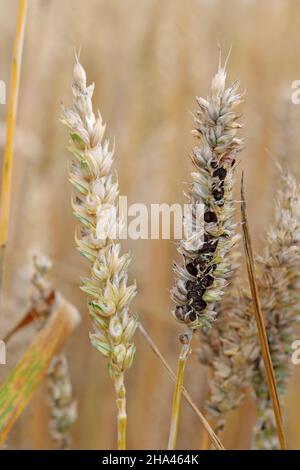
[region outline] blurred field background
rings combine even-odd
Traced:
[[[66,347],[79,408],[79,418],[73,430],[73,449],[106,449],[115,447],[115,412],[114,391],[102,356],[91,347],[88,338],[89,325],[85,295],[78,289],[79,277],[86,273],[86,266],[75,249],[74,238],[75,225],[70,206],[70,185],[67,178],[67,135],[60,122],[60,102],[69,103],[71,98],[70,86],[75,48],[81,48],[81,59],[90,80],[96,83],[95,100],[107,125],[107,135],[116,142],[116,162],[121,193],[127,195],[130,203],[184,202],[183,182],[189,180],[190,166],[187,153],[194,143],[190,132],[196,95],[206,96],[218,59],[217,40],[225,53],[233,46],[228,68],[229,81],[241,79],[241,88],[247,91],[245,102],[242,106],[246,146],[239,169],[245,171],[250,223],[257,253],[262,249],[265,230],[271,220],[277,181],[276,168],[264,149],[269,148],[279,159],[286,160],[300,178],[299,158],[300,142],[299,135],[300,107],[291,103],[291,83],[300,78],[300,3],[293,0],[125,0],[29,0],[19,105],[13,186],[13,203],[7,259],[4,314],[1,319],[1,337],[19,319],[27,306],[32,250],[42,251],[54,259],[53,282],[82,312],[83,322]],[[173,241],[143,241],[127,241],[133,259],[129,274],[138,282],[138,295],[133,306],[174,369],[178,352],[177,334],[180,330],[169,313],[172,307],[168,291],[173,282],[172,263],[177,254]],[[127,373],[129,426],[128,448],[166,448],[173,386],[161,365],[137,332],[136,336],[137,352],[133,368]],[[47,432],[48,414],[43,386],[10,435],[7,446],[14,449],[44,449],[53,447]],[[0,40],[1,79],[8,83],[18,0],[0,0]],[[254,411],[250,397],[242,409],[229,417],[224,439],[225,447],[236,449],[248,447]],[[285,412],[290,448],[300,448],[300,365],[293,376]],[[201,425],[189,407],[183,402],[178,448],[198,449],[203,437]],[[194,357],[187,366],[186,385],[201,409],[207,392],[207,372]],[[14,337],[7,351],[7,365],[0,368],[0,374],[3,379],[34,335],[33,329],[29,329]],[[5,126],[6,106],[0,107],[0,142],[2,159]]]

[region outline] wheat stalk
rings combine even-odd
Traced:
[[[191,339],[195,330],[210,327],[216,316],[215,307],[221,299],[227,278],[231,271],[231,266],[227,257],[236,242],[234,231],[233,216],[234,211],[232,190],[237,157],[242,148],[242,141],[236,137],[236,131],[241,127],[234,109],[241,101],[242,96],[236,92],[240,83],[236,82],[230,87],[225,89],[226,73],[226,61],[223,67],[220,58],[218,70],[212,81],[210,95],[207,99],[197,98],[199,109],[195,118],[196,127],[194,133],[200,140],[199,146],[195,147],[191,158],[196,170],[192,174],[193,180],[189,194],[191,208],[190,227],[199,227],[197,206],[204,206],[204,224],[201,230],[194,230],[180,242],[178,249],[184,260],[183,265],[175,264],[174,270],[177,277],[176,285],[172,292],[172,297],[177,305],[173,313],[178,322],[187,325],[187,333],[179,337],[183,344],[178,363],[177,383],[174,391],[168,449],[175,449],[176,443],[184,369],[191,350]]]
[[[27,6],[27,0],[19,0],[17,24],[15,34],[11,67],[11,71],[10,86],[6,127],[6,138],[4,150],[1,191],[0,208],[0,303],[2,299],[2,289],[5,260],[5,253],[7,241],[11,199],[11,190],[14,147],[16,123],[16,119],[20,81],[20,73],[22,58]]]
[[[70,180],[76,191],[76,195],[72,203],[74,214],[81,223],[81,233],[75,237],[79,252],[89,261],[91,268],[91,277],[82,279],[81,289],[89,295],[89,313],[93,323],[94,330],[90,335],[91,344],[108,359],[108,369],[115,386],[118,412],[118,449],[124,449],[126,445],[126,391],[124,383],[124,373],[131,365],[134,357],[135,347],[132,340],[137,324],[137,317],[129,315],[129,306],[136,293],[136,285],[127,286],[127,269],[131,257],[127,254],[120,256],[120,245],[114,239],[116,234],[120,229],[120,220],[116,217],[115,204],[119,186],[112,176],[113,151],[109,150],[109,141],[102,142],[105,129],[99,111],[95,117],[92,106],[93,84],[87,87],[85,71],[76,58],[73,75],[72,91],[73,95],[73,105],[71,109],[63,109],[63,123],[68,127],[71,139],[69,149],[74,156],[69,172]]]

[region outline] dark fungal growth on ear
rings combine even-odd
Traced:
[[[241,96],[238,92],[238,81],[226,89],[225,85],[226,75],[225,68],[219,64],[218,71],[212,81],[210,96],[206,100],[202,98],[197,98],[199,107],[196,113],[194,135],[199,139],[199,143],[194,149],[191,157],[195,170],[192,174],[192,184],[188,194],[191,211],[191,219],[188,226],[192,229],[179,244],[178,250],[183,257],[183,265],[176,264],[174,269],[177,279],[176,284],[172,291],[172,298],[176,304],[174,315],[177,320],[188,325],[192,329],[209,326],[215,318],[215,305],[221,298],[231,266],[226,256],[236,241],[232,217],[234,212],[232,190],[235,170],[238,155],[242,148],[242,141],[236,137],[236,131],[242,127],[238,122],[239,117],[235,112],[235,108],[241,101]],[[197,216],[197,206],[202,208],[201,222]]]

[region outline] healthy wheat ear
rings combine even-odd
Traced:
[[[77,59],[74,68],[72,85],[73,105],[71,109],[63,109],[63,123],[68,127],[71,139],[69,149],[73,155],[69,172],[70,180],[76,191],[76,195],[72,203],[74,214],[81,224],[80,234],[76,236],[76,242],[80,253],[89,261],[91,268],[90,277],[82,279],[81,289],[89,295],[89,313],[93,323],[93,331],[90,335],[91,344],[108,359],[108,369],[116,390],[118,414],[118,449],[126,449],[126,394],[124,382],[124,373],[132,364],[135,352],[135,347],[132,340],[137,324],[137,317],[129,315],[129,306],[136,293],[136,285],[127,285],[127,269],[131,259],[128,254],[120,255],[120,244],[114,240],[120,229],[120,221],[116,214],[115,202],[118,194],[118,185],[112,174],[113,151],[109,149],[109,142],[103,140],[105,128],[99,112],[95,116],[92,105],[92,99],[94,84],[87,86],[85,71]]]
[[[242,141],[236,137],[237,130],[241,128],[235,109],[242,97],[237,91],[239,83],[235,82],[231,87],[225,89],[226,74],[225,67],[220,64],[217,73],[212,81],[210,96],[206,99],[197,98],[199,108],[196,115],[194,133],[199,140],[199,146],[195,147],[191,158],[195,168],[192,174],[192,184],[188,195],[191,208],[191,217],[188,225],[193,229],[179,245],[178,251],[183,257],[183,265],[176,264],[174,269],[177,279],[176,285],[172,292],[172,297],[176,304],[173,314],[176,320],[187,326],[187,332],[180,337],[182,348],[179,358],[177,380],[174,395],[168,449],[175,449],[176,442],[184,368],[191,350],[190,346],[193,333],[197,329],[210,327],[216,317],[215,306],[221,299],[231,267],[228,256],[235,243],[233,216],[233,191],[234,174],[238,155],[242,148]],[[204,208],[204,223],[199,229],[199,207]]]

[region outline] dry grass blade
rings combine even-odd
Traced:
[[[22,57],[27,5],[27,0],[20,0],[19,3],[17,24],[16,28],[11,69],[11,77],[9,97],[7,117],[7,122],[6,139],[4,151],[1,192],[0,217],[0,301],[1,296],[5,256],[5,250],[7,241],[10,207],[11,191],[12,171],[14,147],[14,143],[19,86],[20,82],[20,72]]]
[[[57,306],[45,326],[39,331],[31,345],[30,345],[17,365],[12,370],[0,389],[0,445],[4,442],[8,434],[19,417],[29,403],[36,389],[46,376],[51,361],[53,357],[63,345],[69,336],[80,321],[80,316],[75,307],[62,298],[59,298]]]
[[[265,326],[259,298],[257,285],[255,275],[255,270],[254,259],[246,211],[246,204],[244,190],[244,182],[242,174],[241,187],[241,209],[243,232],[243,237],[247,268],[255,315],[258,331],[263,360],[265,368],[269,392],[271,399],[275,417],[279,441],[282,450],[287,450],[287,445],[283,425],[282,417],[279,399],[274,371]]]
[[[185,387],[183,385],[182,389],[182,393],[184,397],[188,403],[197,415],[206,431],[207,432],[212,443],[217,450],[225,450],[225,449],[221,442],[213,430],[204,416],[193,401]],[[139,323],[139,329],[141,333],[148,343],[152,350],[155,354],[160,360],[170,376],[175,383],[177,379],[176,375],[167,362],[152,339],[147,332],[143,326]]]

